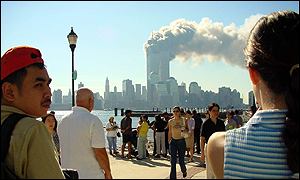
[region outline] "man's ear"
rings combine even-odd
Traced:
[[[5,82],[3,83],[1,88],[2,88],[3,99],[9,102],[13,102],[15,99],[15,95],[17,88],[17,86],[8,82]]]
[[[248,69],[251,81],[253,85],[257,85],[258,81],[259,83],[260,77],[260,76],[258,72],[254,69],[250,67]]]
[[[95,98],[91,97],[89,99],[89,105],[90,111],[92,111],[94,107],[94,99]]]

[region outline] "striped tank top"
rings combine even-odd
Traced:
[[[243,127],[227,131],[225,137],[224,160],[224,178],[272,178],[270,179],[278,178],[283,179],[290,178],[293,174],[289,169],[287,164],[286,155],[287,149],[281,136],[284,128],[284,123],[287,110],[258,110],[254,115]]]

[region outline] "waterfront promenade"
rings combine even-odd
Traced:
[[[166,158],[153,158],[150,154],[150,157],[146,159],[142,160],[138,160],[134,157],[131,159],[126,158],[122,158],[118,155],[114,157],[108,154],[110,162],[111,167],[112,175],[114,179],[169,179],[170,167],[170,155]],[[187,169],[188,170],[186,179],[206,179],[206,169],[199,166],[199,155],[195,154],[194,157],[194,162],[186,163]],[[178,163],[176,168],[177,172],[177,179],[183,179],[182,174],[180,170],[179,164]],[[187,162],[188,158],[186,156],[185,161]],[[127,153],[125,151],[125,156]]]

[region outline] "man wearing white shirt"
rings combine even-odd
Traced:
[[[104,132],[103,125],[100,119],[96,116],[90,113],[94,107],[94,101],[93,92],[86,88],[82,88],[77,91],[76,100],[76,106],[72,107],[72,112],[69,114],[64,116],[61,121],[58,125],[58,134],[60,138],[61,144],[61,166],[64,168],[69,168],[78,170],[80,180],[81,179],[91,179],[95,178],[100,179],[112,179],[108,156],[105,147],[105,137]]]

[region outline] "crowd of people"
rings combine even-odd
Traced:
[[[122,145],[121,158],[126,158],[131,159],[135,156],[137,160],[141,160],[149,158],[151,154],[149,153],[150,149],[147,145],[150,141],[149,137],[150,135],[149,131],[153,131],[154,149],[153,147],[152,157],[157,159],[169,157],[172,165],[170,177],[174,178],[175,166],[178,158],[184,176],[186,176],[186,170],[183,164],[187,163],[194,162],[194,153],[200,154],[200,165],[209,169],[207,177],[214,177],[206,158],[206,146],[210,136],[215,132],[220,131],[225,131],[243,126],[243,120],[239,114],[239,111],[229,110],[226,113],[226,119],[219,119],[220,108],[218,104],[213,103],[208,106],[207,114],[205,112],[205,117],[195,109],[191,111],[178,107],[173,107],[173,113],[169,113],[165,112],[154,116],[153,121],[150,121],[147,115],[143,114],[140,117],[137,127],[132,127],[132,110],[125,110],[125,115],[122,119],[120,129],[122,133]],[[117,138],[116,133],[118,129],[111,130],[111,124],[118,128],[116,122],[111,121],[114,117],[110,117],[106,127],[108,136],[114,130],[114,138]],[[107,137],[108,147],[110,153],[112,148],[110,137]],[[127,155],[124,154],[127,146]],[[183,161],[187,156],[187,162]],[[116,141],[114,141],[114,148],[116,145]],[[178,124],[174,126],[174,121]],[[117,154],[110,154],[114,156]]]
[[[55,112],[47,113],[51,103],[51,93],[50,84],[52,80],[49,76],[40,52],[37,48],[26,46],[20,46],[9,49],[1,58],[1,132],[3,122],[13,114],[20,114],[24,116],[16,125],[13,130],[7,155],[0,160],[5,163],[10,170],[20,178],[29,179],[63,179],[67,177],[63,169],[73,169],[77,171],[80,178],[113,179],[108,154],[115,155],[119,153],[116,144],[116,140],[119,128],[122,134],[121,157],[131,159],[136,153],[136,160],[143,160],[150,156],[146,145],[149,130],[153,130],[154,140],[154,146],[153,157],[158,158],[164,158],[170,155],[170,179],[176,179],[176,165],[178,161],[183,177],[187,176],[185,156],[189,157],[187,163],[194,161],[194,153],[200,154],[200,161],[206,164],[207,178],[299,178],[299,146],[298,141],[299,111],[299,14],[289,11],[279,11],[263,17],[258,21],[250,33],[245,50],[245,54],[247,58],[247,66],[258,108],[254,110],[251,119],[245,124],[237,112],[229,110],[224,121],[219,117],[220,111],[219,105],[215,103],[209,104],[204,122],[196,110],[191,111],[175,106],[172,115],[166,112],[156,116],[151,123],[146,115],[142,115],[134,132],[132,125],[132,110],[126,110],[119,127],[112,116],[106,124],[106,140],[102,121],[90,112],[94,109],[94,99],[93,92],[87,88],[80,88],[76,93],[76,106],[58,123],[55,117]],[[40,116],[43,121],[36,121]],[[127,146],[127,156],[124,155]]]

